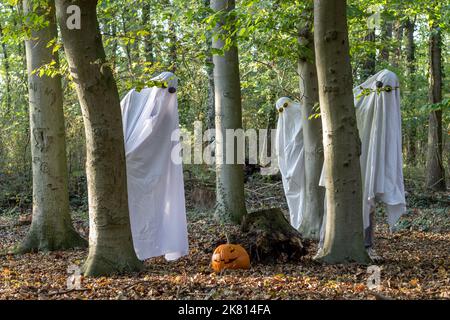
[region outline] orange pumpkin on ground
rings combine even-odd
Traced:
[[[225,269],[250,269],[250,258],[247,252],[242,246],[233,244],[222,244],[215,249],[212,258],[211,266],[215,272],[220,272]]]

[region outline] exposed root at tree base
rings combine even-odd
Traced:
[[[292,227],[279,207],[251,212],[244,219],[241,226],[241,232],[229,235],[230,242],[237,243],[241,245],[249,252],[252,263],[264,263],[262,264],[281,262],[292,262],[299,261],[303,256],[307,254],[307,242],[302,239],[300,233]]]

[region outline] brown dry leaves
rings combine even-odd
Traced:
[[[449,269],[450,236],[449,232],[434,232],[403,231],[393,234],[388,234],[385,224],[379,224],[377,230],[377,251],[384,259],[381,272],[381,287],[375,296],[366,286],[368,276],[366,266],[356,265],[320,265],[311,260],[316,248],[315,244],[311,244],[310,253],[298,264],[253,265],[250,270],[238,271],[227,271],[221,275],[212,272],[209,265],[212,252],[217,244],[225,240],[224,227],[214,221],[209,214],[190,214],[189,227],[190,255],[175,262],[167,262],[161,258],[151,259],[145,262],[145,270],[138,274],[96,278],[82,278],[82,290],[66,292],[67,267],[72,264],[81,265],[87,254],[86,250],[31,254],[17,256],[5,253],[5,249],[16,243],[24,236],[28,226],[14,226],[12,219],[0,219],[0,251],[4,252],[0,257],[0,299],[7,299],[371,299],[380,298],[411,299],[446,299],[450,298]],[[84,230],[85,221],[76,221],[79,230]],[[277,185],[275,197],[278,197],[280,185]],[[226,231],[236,227],[226,226]],[[269,198],[266,192],[263,197]]]

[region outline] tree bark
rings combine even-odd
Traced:
[[[34,1],[23,0],[24,14],[37,14],[45,18],[49,25],[39,30],[33,30],[30,39],[26,40],[26,52],[29,88],[29,106],[33,181],[33,213],[31,226],[24,240],[19,246],[18,252],[62,250],[77,247],[83,247],[88,244],[73,228],[69,211],[68,178],[62,93],[61,80],[60,76],[51,77],[45,75],[32,74],[35,70],[53,61],[58,65],[58,53],[52,53],[52,48],[46,45],[58,36],[55,18],[55,9],[53,1],[45,1],[34,7]]]
[[[408,87],[408,91],[412,93],[415,91],[415,74],[416,70],[415,65],[415,46],[414,39],[415,21],[409,19],[405,22],[406,40],[407,40],[406,47],[407,71],[408,79],[407,83]],[[416,152],[417,126],[413,124],[408,127],[407,142],[407,162],[413,166],[416,162]],[[413,102],[408,108],[413,109],[414,107]]]
[[[171,16],[171,20],[169,20],[169,35],[170,47],[169,51],[170,57],[170,63],[171,63],[169,68],[170,72],[175,73],[177,70],[178,66],[177,59],[178,59],[177,52],[177,42],[176,27],[174,21],[172,21],[173,17],[174,16]]]
[[[236,44],[232,44],[231,47],[225,49],[223,55],[213,55],[214,70],[216,127],[216,178],[217,200],[216,213],[220,218],[231,221],[238,224],[247,213],[245,205],[243,168],[243,164],[237,164],[236,159],[227,159],[225,153],[226,143],[233,143],[235,152],[237,149],[233,141],[226,141],[226,129],[238,129],[242,128],[242,112],[239,67],[238,52]],[[235,7],[235,0],[211,0],[211,7],[215,12],[222,11],[222,17],[215,30],[216,36],[213,41],[213,48],[220,49],[224,48],[224,38],[229,36],[223,27],[225,23],[225,14],[231,12]],[[228,25],[232,30],[234,26]],[[232,164],[227,164],[227,162],[232,162]]]
[[[5,74],[4,80],[5,84],[5,100],[6,106],[5,104],[6,113],[10,111],[11,105],[11,83],[9,58],[7,47],[7,46],[3,38],[3,29],[1,25],[0,26],[0,38],[2,49],[3,57],[2,61]]]
[[[446,191],[445,171],[443,165],[443,159],[442,155],[443,150],[442,139],[442,110],[435,110],[430,113],[429,118],[428,138],[427,157],[426,165],[427,175],[426,182],[427,188],[438,191]],[[429,41],[430,76],[429,97],[429,102],[433,104],[438,103],[442,101],[442,44],[441,31],[436,23],[432,26]]]
[[[66,54],[71,74],[74,80],[84,119],[87,150],[87,156],[86,165],[89,201],[90,232],[89,237],[89,255],[83,267],[86,276],[97,276],[123,272],[140,270],[142,266],[134,251],[131,233],[128,207],[126,171],[123,132],[119,97],[116,83],[107,62],[103,46],[96,13],[97,1],[89,0],[58,0],[57,5],[57,15],[63,39]],[[67,16],[66,11],[68,5],[78,5],[82,13],[81,30],[69,30],[66,25]]]
[[[314,38],[319,89],[319,95],[323,129],[324,161],[326,176],[326,194],[327,216],[324,244],[322,249],[317,253],[316,260],[328,263],[344,263],[353,261],[366,264],[370,260],[364,247],[361,186],[361,173],[359,160],[361,149],[357,128],[352,89],[352,76],[349,53],[349,47],[345,0],[314,0]]]
[[[205,66],[207,74],[208,80],[208,87],[206,111],[206,124],[208,129],[213,129],[215,125],[215,99],[214,76],[214,67],[212,53],[212,33],[207,30],[206,33],[206,53]],[[205,8],[210,8],[210,0],[203,0]]]
[[[402,44],[404,27],[402,22],[398,20],[399,21],[395,21],[394,25],[393,34],[395,38],[396,42],[395,47],[393,59],[392,63],[394,67],[399,67],[400,61],[401,63],[402,49]]]
[[[392,21],[384,21],[382,28],[381,38],[383,42],[383,47],[380,52],[380,60],[386,63],[387,64],[389,64],[390,60],[391,41],[392,39],[393,29],[393,25]],[[388,43],[387,45],[385,44]]]
[[[168,36],[169,46],[168,50],[169,66],[168,70],[173,73],[175,73],[178,67],[177,62],[178,57],[177,54],[177,38],[175,20],[172,8],[173,8],[173,4],[171,0],[165,0],[165,5],[167,10],[169,10],[169,14],[167,22],[168,26]]]
[[[302,116],[305,158],[306,203],[302,221],[299,230],[303,237],[307,239],[319,240],[324,211],[324,201],[325,189],[319,185],[323,162],[322,126],[320,118],[309,118],[314,112],[314,106],[319,103],[318,82],[315,62],[314,45],[314,38],[312,32],[313,17],[311,15],[311,23],[309,23],[300,32],[299,42],[307,51],[311,53],[311,57],[299,57],[298,66],[300,77],[300,91],[302,98]]]
[[[112,70],[114,71],[116,70],[117,62],[117,53],[118,45],[116,24],[112,23],[114,24],[111,24],[111,34],[113,39],[112,42],[112,50],[111,48],[112,54],[112,58],[111,56],[112,64]]]
[[[375,29],[371,30],[368,30],[366,35],[363,40],[367,43],[372,43],[369,47],[370,53],[369,51],[367,55],[363,62],[361,76],[363,81],[364,81],[369,77],[374,74],[375,74],[376,60],[375,42],[376,40]]]
[[[151,20],[151,7],[150,3],[144,3],[142,10],[142,23],[145,27],[149,33],[149,34],[145,36],[144,43],[144,49],[145,61],[152,64],[155,62],[153,44],[153,39],[151,27],[149,27],[149,24]]]
[[[208,52],[208,56],[206,60],[206,66],[208,81],[207,106],[206,104],[207,127],[209,129],[213,129],[215,125],[215,95],[214,72],[214,68],[212,60],[212,54]]]
[[[130,43],[128,40],[124,47],[127,58],[127,62],[128,68],[129,73],[132,74],[133,72],[133,68],[132,64],[133,60],[132,55]],[[128,11],[128,9],[127,8],[123,8],[123,10],[121,16],[122,25],[123,33],[126,37],[127,35],[128,30],[127,25],[127,21],[126,14]]]

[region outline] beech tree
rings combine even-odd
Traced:
[[[105,275],[120,272],[140,270],[142,263],[137,259],[133,246],[130,225],[127,194],[125,155],[123,133],[119,95],[113,75],[106,59],[96,13],[97,1],[89,0],[61,0],[56,2],[57,16],[63,39],[65,51],[71,74],[76,85],[76,90],[82,110],[85,128],[87,155],[86,167],[89,198],[89,222],[90,226],[89,243],[89,255],[83,268],[85,275],[92,276]],[[67,21],[70,16],[66,9],[71,5],[79,6],[81,13],[81,29],[69,29]]]
[[[442,110],[439,108],[430,112],[429,118],[428,139],[426,166],[427,175],[426,180],[426,184],[429,189],[444,191],[446,190],[445,172],[443,164],[442,131]],[[429,41],[429,59],[430,63],[429,72],[429,79],[430,83],[429,90],[429,102],[432,104],[437,104],[442,101],[442,47],[441,30],[435,21],[431,27]]]
[[[415,19],[408,19],[405,23],[406,47],[407,73],[408,77],[407,86],[408,91],[412,94],[415,92],[416,81],[415,80],[416,74],[415,59],[415,55],[416,47],[414,41]],[[409,163],[414,165],[416,163],[416,159],[417,129],[417,125],[414,123],[407,128],[407,138],[406,142],[407,146],[407,160]],[[412,101],[407,107],[413,110],[414,106]]]
[[[10,71],[10,67],[8,59],[8,51],[5,42],[1,41],[2,53],[3,54],[2,61],[5,74],[5,90],[6,110],[10,111],[11,103],[11,86]],[[0,38],[4,38],[2,25],[0,22]]]
[[[235,159],[227,159],[225,154],[227,143],[234,143],[226,140],[226,129],[242,129],[242,114],[240,80],[239,69],[238,50],[236,45],[233,41],[233,18],[231,14],[235,8],[235,0],[211,0],[211,8],[216,12],[220,12],[220,19],[217,23],[213,37],[213,49],[218,50],[223,50],[222,54],[213,54],[214,71],[216,128],[216,171],[217,215],[230,220],[235,223],[240,223],[242,219],[246,214],[244,190],[243,164],[238,164],[236,161],[237,148],[235,143],[234,150]],[[231,39],[231,44],[224,45],[227,39]]]
[[[316,107],[319,101],[318,84],[315,61],[314,46],[314,38],[312,33],[313,17],[313,6],[308,7],[310,12],[307,23],[300,31],[299,42],[302,47],[305,54],[299,58],[298,65],[300,80],[300,90],[302,106],[302,115],[304,143],[305,157],[305,172],[306,200],[305,209],[299,231],[304,238],[318,240],[320,235],[320,230],[322,223],[324,211],[324,197],[325,191],[323,187],[319,186],[319,182],[323,164],[322,126],[320,118],[314,116]]]
[[[57,32],[54,1],[41,1],[23,0],[24,13],[32,22],[31,15],[44,18],[45,26],[40,28],[33,26],[26,42],[26,51],[28,75],[29,103],[33,183],[33,208],[32,223],[27,235],[18,248],[19,252],[58,250],[86,246],[87,242],[74,230],[69,212],[69,204],[67,162],[65,139],[65,133],[61,79],[60,75],[50,75],[41,71],[46,65],[51,64],[58,69],[58,55],[49,44],[57,38]]]
[[[322,119],[324,155],[327,215],[324,244],[315,259],[328,263],[343,263],[352,261],[361,263],[365,263],[370,260],[365,249],[363,241],[363,231],[361,173],[359,158],[361,150],[356,121],[352,89],[352,76],[349,52],[349,47],[345,0],[314,0],[314,38],[319,89],[319,96]]]

